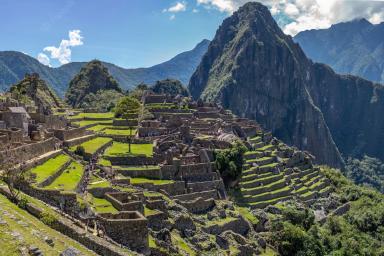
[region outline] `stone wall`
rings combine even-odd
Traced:
[[[127,255],[127,251],[109,242],[102,238],[96,236],[90,235],[85,235],[84,229],[80,227],[64,217],[58,217],[55,221],[50,227],[76,241],[83,245],[87,248],[95,252],[100,255],[121,256]],[[31,203],[26,204],[26,209],[29,213],[38,218],[41,218],[44,210]],[[5,196],[9,197],[9,192],[4,190],[5,189],[0,188],[0,193],[4,194]]]
[[[179,201],[178,203],[185,207],[188,211],[193,213],[196,214],[200,214],[205,213],[211,209],[215,206],[215,200],[211,198],[212,199],[208,199],[204,200],[204,199],[200,197],[196,199],[191,201]]]
[[[250,227],[247,221],[245,220],[240,216],[239,217],[239,218],[228,222],[224,224],[220,225],[216,224],[215,225],[203,227],[203,230],[208,233],[216,235],[220,234],[225,231],[230,230],[231,230],[236,233],[243,235],[247,234],[250,229]]]
[[[12,155],[15,156],[19,164],[20,163],[25,162],[31,159],[42,155],[51,151],[54,151],[56,146],[56,141],[53,137],[49,139],[44,141],[27,144],[12,149],[8,152]],[[4,157],[6,157],[4,151],[0,152],[0,160]]]
[[[124,192],[110,192],[105,194],[105,199],[109,201],[117,210],[122,211],[137,211],[143,214],[144,212],[144,207],[142,201],[136,196],[130,193]]]
[[[79,137],[85,136],[86,134],[86,132],[85,127],[80,127],[80,128],[62,129],[55,129],[54,132],[54,136],[59,139],[63,141],[65,141],[73,139]]]
[[[128,247],[129,248],[136,251],[141,252],[148,250],[148,221],[143,215],[136,211],[125,211],[114,214],[108,213],[98,214],[97,218],[99,222],[103,227],[107,235],[117,242]]]
[[[138,120],[136,119],[127,119],[129,120],[121,119],[114,119],[113,122],[113,126],[138,126]]]

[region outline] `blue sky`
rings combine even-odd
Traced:
[[[134,67],[149,66],[166,60],[183,51],[191,49],[204,38],[211,39],[220,23],[227,14],[214,9],[210,10],[196,6],[195,0],[185,4],[189,7],[185,11],[173,12],[163,11],[175,5],[178,1],[158,0],[38,0],[1,0],[0,31],[2,38],[0,42],[0,50],[14,50],[23,52],[35,57],[47,46],[54,46],[58,47],[62,39],[68,39],[68,31],[79,30],[84,44],[71,48],[71,61],[78,61],[90,60],[96,58],[126,67]],[[54,66],[60,65],[58,61],[54,59],[50,62]],[[48,56],[50,52],[45,52]]]
[[[144,67],[157,64],[170,58],[183,51],[192,49],[197,43],[204,39],[212,39],[216,30],[224,18],[228,16],[248,0],[0,0],[1,11],[0,20],[1,24],[0,29],[1,38],[0,43],[0,50],[14,50],[23,52],[35,58],[39,56],[39,60],[54,67],[72,61],[88,61],[95,58],[110,62],[125,67]],[[373,23],[381,23],[384,18],[384,1],[354,0],[258,0],[270,8],[273,15],[280,20],[279,24],[287,34],[295,35],[299,31],[315,28],[326,28],[332,24],[357,18],[367,18]]]

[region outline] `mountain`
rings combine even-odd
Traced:
[[[352,21],[333,25],[328,29],[314,30],[304,31],[295,36],[294,40],[298,42],[308,57],[317,62],[328,64],[338,73],[357,75],[369,80],[377,82],[384,83],[384,23],[374,25],[365,19],[360,19]]]
[[[47,114],[52,114],[54,109],[62,107],[63,103],[60,99],[46,83],[44,80],[40,79],[39,74],[26,74],[23,80],[14,85],[9,89],[11,97],[28,106],[36,107],[39,113]]]
[[[206,51],[210,42],[209,40],[202,40],[195,48],[190,51],[184,52],[165,62],[148,68],[126,69],[110,63],[103,62],[103,65],[107,67],[110,73],[117,81],[123,89],[130,89],[140,83],[155,84],[156,81],[168,78],[173,78],[179,80],[187,86],[190,77],[199,63],[202,57]],[[43,80],[47,81],[60,96],[64,96],[66,90],[70,81],[80,70],[86,63],[84,62],[74,62],[63,65],[57,68],[53,68],[43,65],[35,59],[23,53],[12,51],[4,51],[0,53],[0,90],[6,91],[10,85],[20,81],[26,73],[38,73]]]
[[[93,60],[82,67],[79,73],[71,80],[65,99],[68,104],[75,108],[98,108],[99,103],[104,99],[108,100],[105,105],[113,107],[118,99],[123,95],[122,90],[117,82],[109,73],[107,68],[103,65],[101,61]]]
[[[217,102],[239,115],[254,119],[282,140],[314,154],[318,163],[324,163],[334,166],[343,167],[344,163],[340,153],[353,156],[366,154],[383,159],[384,155],[382,148],[384,141],[384,120],[382,116],[384,109],[384,87],[357,77],[339,75],[326,65],[314,63],[306,57],[299,45],[293,41],[291,37],[284,34],[274,20],[266,7],[258,3],[251,2],[244,5],[221,25],[196,71],[191,77],[189,89],[194,98]]]

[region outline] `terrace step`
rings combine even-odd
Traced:
[[[127,177],[132,177],[134,178],[138,177],[142,177],[152,179],[160,179],[161,177],[161,172],[159,167],[157,166],[148,167],[144,166],[126,166],[122,165],[124,166],[113,166],[113,169],[117,171],[120,174]]]
[[[81,144],[94,138],[98,135],[94,134],[89,134],[91,135],[87,135],[79,137],[64,141],[64,146],[69,147],[70,147]]]
[[[244,158],[247,160],[252,159],[256,159],[264,156],[264,153],[259,151],[249,151],[244,154]]]
[[[172,195],[172,199],[176,199],[182,201],[191,201],[196,199],[200,197],[201,198],[205,200],[210,199],[210,198],[217,199],[218,198],[217,191],[218,190],[210,190],[206,191],[203,191],[199,192],[189,193],[173,196]]]
[[[259,186],[264,186],[272,183],[284,178],[284,174],[280,173],[282,174],[280,174],[269,176],[262,178],[257,178],[250,181],[242,182],[240,182],[240,186],[244,188],[251,188]]]
[[[35,166],[39,165],[48,160],[62,153],[62,151],[60,148],[59,150],[51,151],[46,153],[39,156],[26,161],[23,165],[23,168],[28,169],[30,169]],[[21,165],[16,165],[15,168],[17,168]]]
[[[249,142],[252,143],[257,143],[262,142],[262,138],[259,136],[249,139]]]
[[[249,206],[254,209],[257,209],[264,208],[270,205],[273,205],[280,202],[286,201],[292,199],[292,196],[284,196],[286,197],[282,197],[269,200],[265,201],[262,201],[254,203],[250,203]]]
[[[292,190],[293,189],[289,187],[285,187],[280,189],[279,189],[272,192],[265,192],[265,193],[253,196],[246,199],[248,203],[254,203],[262,201],[266,201],[274,199],[283,197],[290,196]]]
[[[277,190],[286,187],[286,180],[284,179],[282,179],[264,186],[260,186],[255,188],[249,189],[247,189],[241,188],[241,191],[245,198],[246,196],[250,197],[261,194],[269,192],[274,192],[272,191]]]
[[[260,166],[266,165],[276,162],[276,159],[273,157],[262,157],[262,158],[246,160],[246,162],[250,164],[254,163]]]
[[[254,143],[252,143],[252,147],[256,150],[261,148],[265,146],[265,143],[261,141],[260,142]]]

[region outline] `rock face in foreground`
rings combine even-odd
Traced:
[[[103,95],[107,93],[121,94],[122,91],[116,80],[109,74],[108,70],[101,62],[97,60],[93,60],[81,69],[79,73],[74,77],[70,83],[69,88],[66,94],[66,102],[73,107],[77,108],[82,107],[88,107],[92,106],[95,101],[98,101],[98,98],[104,98]]]
[[[190,81],[189,90],[194,98],[202,98],[203,100],[220,102],[224,107],[232,110],[235,114],[254,119],[273,132],[275,136],[315,155],[318,163],[324,163],[341,168],[344,164],[334,139],[339,143],[344,152],[362,154],[366,152],[381,154],[374,145],[368,143],[363,147],[359,147],[359,142],[366,142],[355,137],[356,133],[362,134],[360,138],[368,137],[375,138],[383,135],[375,134],[383,131],[384,123],[376,119],[376,115],[383,106],[382,88],[376,87],[371,83],[356,77],[339,76],[325,66],[312,63],[290,36],[285,35],[278,26],[265,6],[257,3],[248,3],[223,22],[202,61]],[[375,129],[366,129],[367,124],[356,120],[360,120],[375,122]],[[357,101],[353,105],[347,98],[353,98]],[[347,126],[348,130],[338,130]],[[350,132],[353,128],[357,132]]]

